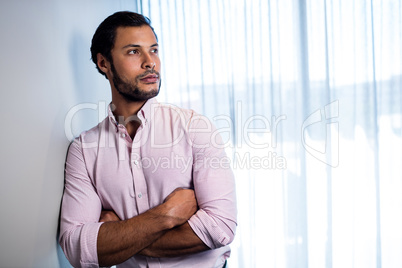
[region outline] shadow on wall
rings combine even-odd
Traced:
[[[64,118],[65,114],[61,106],[54,121],[50,124],[52,125],[46,156],[46,164],[44,170],[40,194],[39,212],[43,215],[39,217],[35,233],[36,236],[35,241],[41,241],[42,238],[48,236],[50,232],[56,235],[55,239],[56,245],[52,243],[46,244],[38,243],[38,246],[34,248],[34,255],[33,266],[38,267],[51,267],[54,262],[59,263],[60,267],[71,267],[63,252],[58,244],[58,231],[59,220],[57,220],[57,225],[51,227],[53,229],[44,228],[42,227],[48,225],[49,216],[54,215],[48,212],[53,208],[54,210],[55,204],[50,204],[49,200],[53,200],[61,202],[61,198],[64,187],[64,168],[67,150],[69,143],[64,134]],[[49,255],[49,252],[55,252],[56,254]],[[57,206],[59,211],[60,205]],[[64,152],[64,154],[60,154],[60,152]],[[45,168],[50,166],[53,168]],[[57,256],[57,260],[53,259]]]
[[[94,85],[92,75],[98,73],[91,59],[91,55],[90,51],[91,41],[86,38],[79,32],[75,32],[72,36],[70,45],[69,50],[69,58],[71,63],[75,86],[71,91],[75,90],[75,99],[82,99],[90,101],[93,100],[94,97],[97,92],[93,89]],[[95,69],[93,72],[89,72],[90,65]],[[88,73],[90,74],[88,77]]]
[[[111,100],[109,82],[99,73],[91,59],[91,55],[90,50],[91,42],[90,38],[85,38],[81,32],[74,32],[72,35],[69,47],[69,58],[71,65],[71,71],[73,75],[73,80],[74,88],[71,88],[71,92],[74,96],[74,100],[79,100],[79,102],[75,102],[73,106],[70,107],[69,111],[78,107],[77,105],[82,105],[82,107],[77,109],[77,113],[73,113],[74,118],[71,123],[71,131],[77,137],[81,132],[85,131],[95,126],[104,119],[103,115],[100,111],[99,102],[105,103],[106,106]]]
[[[43,267],[52,267],[52,264],[58,263],[60,267],[71,267],[62,250],[58,243],[59,217],[57,220],[57,225],[52,226],[52,230],[42,227],[48,225],[50,215],[49,210],[56,204],[49,204],[49,200],[59,200],[57,215],[60,213],[61,198],[64,187],[64,167],[69,144],[69,141],[65,133],[65,121],[69,108],[69,100],[76,104],[84,102],[96,102],[100,92],[95,92],[93,77],[98,74],[96,70],[89,70],[94,65],[90,59],[89,45],[81,33],[75,32],[71,37],[69,49],[69,57],[72,68],[63,68],[71,71],[74,80],[70,91],[65,94],[69,98],[65,100],[58,100],[55,102],[61,102],[65,101],[66,105],[62,105],[56,108],[55,114],[53,122],[47,122],[51,126],[48,141],[48,145],[46,155],[46,166],[43,171],[42,185],[40,187],[40,213],[44,215],[39,217],[35,232],[35,241],[41,241],[41,237],[46,237],[51,233],[56,234],[54,238],[54,243],[40,245],[34,248],[33,261],[34,266]],[[90,110],[90,113],[81,114],[74,117],[72,128],[74,135],[78,135],[82,131],[90,128],[97,123],[97,112]],[[55,253],[50,255],[49,252]]]

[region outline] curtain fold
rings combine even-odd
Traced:
[[[402,267],[402,98],[402,1],[394,0],[215,0],[144,0],[138,2],[139,11],[150,18],[158,36],[162,63],[162,86],[159,100],[189,108],[208,116],[216,126],[226,145],[226,151],[231,158],[236,177],[239,215],[237,235],[232,245],[231,267]]]

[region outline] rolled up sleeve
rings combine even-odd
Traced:
[[[80,142],[77,138],[70,146],[66,162],[65,185],[61,210],[59,242],[69,262],[75,267],[98,267],[97,246],[97,237],[100,226],[99,219],[102,207],[100,200],[92,183],[88,175]]]
[[[194,122],[192,133],[193,149],[193,183],[199,209],[188,221],[191,227],[196,234],[206,245],[212,249],[221,247],[227,245],[233,241],[237,224],[237,218],[236,195],[234,175],[230,166],[230,159],[227,157],[222,145],[223,144],[219,134],[209,121],[203,118]]]

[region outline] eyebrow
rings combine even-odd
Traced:
[[[123,49],[131,47],[136,47],[134,48],[141,47],[140,45],[136,44],[129,44],[125,46],[124,45]],[[149,47],[154,47],[158,46],[158,43],[156,43],[152,45]]]

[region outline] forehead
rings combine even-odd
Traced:
[[[150,46],[158,42],[157,41],[154,33],[150,27],[146,25],[142,26],[136,27],[128,26],[130,27],[118,27],[116,30],[116,34],[114,46],[116,48],[120,48],[130,44],[133,44],[143,46]]]

